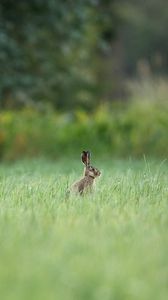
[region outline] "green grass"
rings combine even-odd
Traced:
[[[82,170],[81,162],[64,160],[54,162],[43,159],[35,161],[24,161],[13,164],[1,164],[0,169],[0,299],[25,300],[61,299],[68,300],[80,299],[107,300],[144,300],[166,300],[168,291],[168,209],[167,205],[168,195],[168,183],[167,161],[114,161],[109,159],[97,161],[95,165],[103,171],[102,177],[98,180],[94,194],[83,197],[76,197],[72,196],[65,202],[65,194],[67,186],[79,177]]]

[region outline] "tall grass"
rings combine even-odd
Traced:
[[[1,299],[26,299],[38,300],[49,299],[83,299],[108,300],[115,299],[132,300],[137,299],[141,300],[166,299],[168,291],[167,279],[168,271],[167,255],[168,241],[167,229],[168,225],[168,212],[167,207],[168,191],[167,186],[168,178],[167,161],[114,161],[110,159],[95,161],[96,166],[102,170],[103,174],[98,182],[94,194],[81,197],[72,196],[66,201],[66,188],[82,173],[80,162],[66,158],[55,162],[42,159],[31,161],[24,161],[13,164],[1,164],[0,169],[0,288]]]

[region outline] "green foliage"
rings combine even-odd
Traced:
[[[0,84],[0,90],[1,106],[11,107],[24,104],[31,101],[48,101],[58,108],[66,108],[84,104],[92,99],[93,94],[98,93],[98,86],[95,71],[95,66],[97,58],[97,52],[107,41],[106,34],[113,36],[113,26],[110,21],[112,17],[111,1],[107,1],[102,5],[102,1],[96,1],[88,0],[84,1],[40,0],[21,0],[17,1],[5,0],[0,1],[0,66],[2,78]]]
[[[93,112],[89,114],[82,110],[77,110],[73,113],[66,113],[62,114],[53,112],[42,114],[29,109],[18,112],[5,111],[0,113],[0,139],[1,159],[14,159],[26,156],[35,156],[44,155],[55,158],[61,155],[72,154],[78,155],[82,149],[86,148],[91,149],[94,153],[98,153],[104,155],[108,153],[116,156],[127,157],[131,156],[140,157],[147,155],[159,156],[165,158],[167,157],[168,141],[167,137],[168,123],[168,107],[166,102],[159,103],[147,101],[138,102],[133,102],[125,107],[116,105],[110,106],[102,105]]]
[[[151,71],[155,73],[168,74],[168,41],[167,37],[168,11],[168,5],[165,0],[142,1],[122,0],[80,0],[76,1],[66,0],[20,0],[16,1],[10,0],[0,0],[0,67],[1,71],[0,90],[0,108],[11,108],[22,107],[30,103],[37,105],[47,102],[56,109],[65,110],[77,108],[93,109],[101,99],[105,98],[112,102],[116,97],[125,99],[126,92],[123,82],[123,75],[140,74],[145,77]]]
[[[99,161],[97,156],[97,166],[104,170],[103,174],[96,186],[95,193],[81,198],[72,196],[65,202],[65,193],[68,185],[82,173],[79,161],[66,158],[52,162],[44,160],[24,161],[13,164],[1,164],[0,173],[1,182],[0,187],[0,204],[1,208],[0,219],[0,295],[3,300],[16,300],[20,299],[29,300],[52,300],[56,299],[73,300],[109,300],[113,299],[126,300],[166,300],[168,292],[167,278],[168,270],[167,258],[168,238],[167,232],[168,222],[167,197],[167,185],[168,179],[167,164],[151,161],[146,163],[142,161],[111,161],[110,157],[105,161]]]

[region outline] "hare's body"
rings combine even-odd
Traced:
[[[80,180],[76,182],[72,185],[71,190],[76,193],[83,194],[84,191],[87,192],[92,190],[94,181],[94,178],[87,176],[84,177]]]
[[[81,195],[86,192],[88,192],[92,190],[93,189],[94,179],[99,176],[100,176],[101,173],[100,172],[98,169],[90,165],[90,152],[88,151],[83,151],[82,154],[82,162],[83,162],[85,166],[84,173],[84,177],[78,181],[73,184],[71,188],[71,191],[77,193],[78,193]]]

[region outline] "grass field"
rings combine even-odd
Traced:
[[[71,197],[65,202],[65,193],[68,185],[78,178],[83,170],[79,160],[63,160],[54,162],[40,159],[0,165],[0,299],[25,300],[40,300],[47,299],[70,300],[74,299],[113,300],[156,300],[167,300],[168,288],[168,170],[166,161],[129,161],[98,160],[94,165],[104,172],[98,180],[94,194],[81,197]]]

